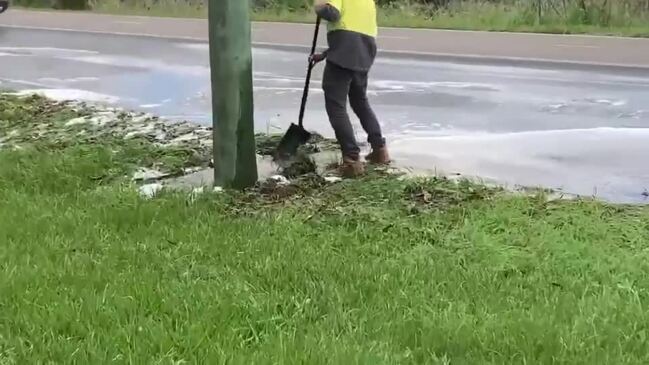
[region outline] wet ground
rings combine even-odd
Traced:
[[[398,59],[380,59],[371,75],[370,95],[391,144],[394,157],[400,165],[430,171],[457,172],[515,185],[540,185],[621,202],[643,202],[649,185],[649,173],[644,160],[649,151],[649,72],[569,70],[451,64]],[[210,124],[209,74],[207,44],[158,39],[50,31],[0,28],[0,88],[27,89],[47,89],[50,96],[99,100],[176,119],[185,119]],[[254,52],[255,68],[256,123],[259,131],[279,132],[296,119],[306,65],[306,55],[257,48]],[[315,74],[306,124],[324,135],[331,135],[323,106],[320,84],[321,66]]]

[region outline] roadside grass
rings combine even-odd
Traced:
[[[508,363],[633,364],[648,363],[649,211],[646,207],[616,206],[593,201],[550,201],[544,196],[516,195],[470,183],[435,179],[404,179],[375,172],[365,178],[304,189],[287,199],[250,192],[205,193],[194,197],[182,192],[164,192],[154,199],[141,198],[125,174],[150,155],[148,150],[137,149],[125,154],[122,145],[87,141],[55,148],[35,138],[24,149],[0,149],[0,358],[1,364],[62,363],[144,363],[421,364],[499,364]],[[31,119],[6,121],[0,114],[0,139],[9,133],[5,125],[46,122],[72,114],[69,110],[49,111]],[[16,100],[4,98],[0,110]]]
[[[58,167],[63,170],[78,168],[74,162],[78,156],[92,155],[96,158],[81,167],[96,169],[91,173],[87,171],[82,172],[97,181],[121,179],[139,167],[156,168],[174,174],[180,173],[183,168],[198,166],[204,163],[198,158],[195,150],[171,146],[163,148],[142,137],[127,138],[109,131],[108,124],[105,128],[106,132],[93,134],[86,131],[86,125],[82,123],[63,127],[71,119],[90,116],[91,110],[81,106],[75,110],[60,103],[55,103],[39,96],[21,97],[0,94],[0,151],[3,147],[12,149],[16,144],[21,152],[34,159],[49,158],[52,153],[64,153],[56,160],[64,164]],[[30,170],[26,168],[17,170],[17,173]],[[117,114],[116,118],[123,117]]]
[[[426,6],[408,4],[396,6],[380,7],[378,16],[380,25],[386,27],[425,28],[442,29],[526,32],[564,34],[586,34],[643,37],[649,36],[649,18],[645,12],[633,13],[623,4],[611,3],[606,10],[594,7],[585,13],[574,4],[548,7],[539,15],[536,8],[528,3],[504,4],[496,4],[488,2],[459,2],[458,4],[436,10]],[[173,1],[134,1],[128,2],[109,0],[96,2],[93,6],[94,11],[113,14],[173,17],[205,18],[208,10],[200,3],[189,3]],[[284,6],[256,7],[251,14],[252,19],[258,21],[289,22],[309,23],[314,21],[313,12]]]

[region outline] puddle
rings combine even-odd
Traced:
[[[638,165],[639,156],[649,156],[649,145],[645,144],[649,137],[649,129],[598,128],[594,129],[496,134],[478,133],[451,136],[423,137],[399,136],[392,145],[392,153],[400,164],[422,168],[438,168],[444,171],[484,177],[498,182],[527,186],[545,186],[585,196],[594,195],[603,199],[631,203],[645,202],[644,192],[649,186],[649,172]]]

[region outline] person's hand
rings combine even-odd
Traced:
[[[326,59],[326,54],[324,53],[320,53],[312,55],[309,58],[309,62],[311,62],[312,64],[316,64]]]

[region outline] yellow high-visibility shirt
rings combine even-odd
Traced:
[[[373,0],[329,0],[326,6],[316,8],[317,15],[328,21],[328,29],[327,38],[329,46],[327,53],[327,61],[343,68],[355,71],[366,72],[372,67],[377,51],[376,38],[378,31],[376,17],[376,7]]]
[[[341,17],[338,22],[330,22],[328,25],[328,31],[345,30],[356,32],[372,37],[376,37],[378,33],[377,20],[377,12],[374,0],[329,0],[327,3],[337,9],[340,13]]]

